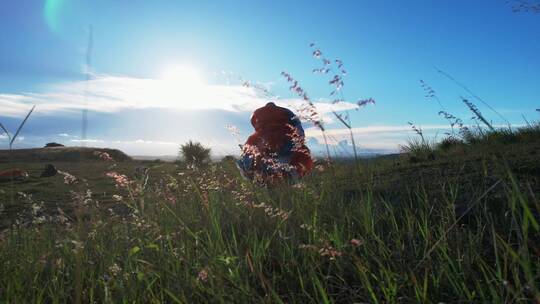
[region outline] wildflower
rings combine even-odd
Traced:
[[[41,224],[45,222],[46,220],[45,216],[38,216],[40,217],[35,217],[32,221],[33,224]]]
[[[319,248],[317,246],[309,244],[301,244],[297,247],[300,249],[311,250],[319,250]]]
[[[370,98],[366,99],[362,99],[357,101],[357,103],[358,107],[362,107],[366,105],[372,103],[370,104],[374,104],[376,103],[374,99]]]
[[[350,242],[351,245],[355,247],[357,247],[363,244],[363,241],[358,239],[351,239]]]
[[[335,260],[336,257],[338,257],[342,256],[342,252],[341,252],[337,250],[331,246],[327,246],[320,249],[319,248],[319,252],[320,256],[327,257],[331,258],[329,259],[331,260]]]
[[[114,161],[114,159],[106,152],[99,151],[95,151],[94,154],[94,155],[98,156],[101,160],[106,161]]]
[[[126,175],[123,175],[113,171],[114,172],[109,172],[105,175],[113,179],[114,179],[117,188],[121,187],[124,188],[128,187],[129,186],[131,182],[127,177]]]
[[[294,184],[292,187],[292,188],[299,189],[304,189],[306,188],[305,184],[301,183],[296,183],[298,184]]]
[[[78,179],[74,176],[67,172],[62,171],[58,170],[58,174],[59,173],[64,176],[64,183],[68,185],[74,184],[78,182]]]
[[[207,282],[209,277],[208,268],[206,267],[199,271],[199,272],[197,276],[197,281],[203,282]]]
[[[281,74],[287,81],[292,84],[289,89],[300,97],[305,101],[297,110],[300,118],[307,121],[313,123],[317,127],[323,131],[324,131],[324,127],[322,121],[322,117],[317,111],[317,109],[304,90],[299,84],[298,81],[293,78],[290,73],[282,70]]]
[[[74,246],[73,252],[74,250],[74,252],[82,250],[84,247],[82,242],[74,240],[71,240],[71,242]]]
[[[240,135],[241,132],[240,132],[239,128],[233,125],[231,125],[227,124],[226,126],[225,124],[225,128],[234,136],[236,136]]]
[[[32,213],[33,215],[37,215],[42,209],[43,205],[43,201],[41,204],[42,205],[39,205],[35,203],[32,204]]]
[[[321,164],[319,164],[315,166],[315,169],[319,172],[324,172],[325,170],[325,166]]]
[[[120,266],[119,267],[117,263],[115,263],[108,268],[110,269],[108,269],[112,276],[117,276],[122,270]]]
[[[66,215],[65,213],[61,208],[57,207],[58,216],[57,214],[56,218],[57,222],[61,224],[68,224],[69,226],[69,219]]]
[[[119,202],[123,200],[123,197],[119,195],[116,195],[116,194],[112,196],[113,200],[116,200],[114,201]]]
[[[167,202],[168,202],[172,205],[176,205],[177,201],[177,199],[175,195],[169,191],[168,191],[164,193],[164,197]]]
[[[315,231],[314,227],[312,225],[306,224],[302,224],[301,223],[300,228],[308,231]]]

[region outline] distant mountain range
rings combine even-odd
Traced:
[[[349,144],[347,140],[342,140],[336,145],[329,145],[330,152],[332,158],[354,158],[354,153],[353,146]],[[377,157],[375,156],[394,154],[398,151],[387,149],[368,149],[357,146],[357,152],[359,157],[364,158]],[[315,138],[310,138],[307,142],[308,147],[309,147],[314,158],[323,158],[327,156],[326,148],[324,144],[320,144]],[[173,155],[145,156],[144,155],[131,155],[132,158],[138,160],[159,160],[169,162],[173,162],[177,160],[179,156]],[[217,162],[227,155],[213,154],[212,159]]]

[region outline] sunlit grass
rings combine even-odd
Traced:
[[[86,191],[94,186],[80,181],[65,186],[74,191],[74,210],[61,222],[59,214],[47,216],[36,201],[30,222],[21,221],[3,232],[0,244],[0,286],[2,302],[163,302],[367,302],[371,303],[408,302],[510,302],[539,300],[539,201],[528,180],[518,179],[501,159],[491,163],[491,172],[476,171],[481,184],[458,170],[451,175],[433,175],[428,181],[416,180],[403,174],[403,187],[387,186],[373,178],[381,171],[373,165],[362,166],[362,173],[347,166],[325,167],[299,184],[263,188],[241,180],[231,162],[221,162],[201,171],[167,165],[170,169],[162,174],[163,164],[150,171],[151,181],[143,187],[144,178],[129,177],[132,182],[118,181],[118,188],[108,194],[121,197],[115,208],[103,208],[98,188],[90,196]],[[116,182],[101,172],[101,178]],[[46,220],[34,221],[43,215]],[[464,203],[465,209],[455,208]]]

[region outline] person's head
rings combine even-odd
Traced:
[[[269,102],[264,106],[276,106],[274,102]]]

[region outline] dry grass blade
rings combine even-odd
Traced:
[[[467,92],[473,97],[482,103],[503,120],[509,125],[511,125],[511,123],[502,115],[484,100],[473,92],[466,86],[460,82],[452,76],[444,71],[441,70],[436,68],[437,72],[449,79],[449,80],[453,82],[458,86],[465,90]]]
[[[9,136],[9,133],[5,127],[0,123],[0,129],[1,127],[3,131]]]
[[[19,126],[13,137],[11,138],[10,145],[12,145],[21,130],[30,116],[31,114],[34,110],[36,106],[35,104],[30,111],[28,113],[25,118]]]

